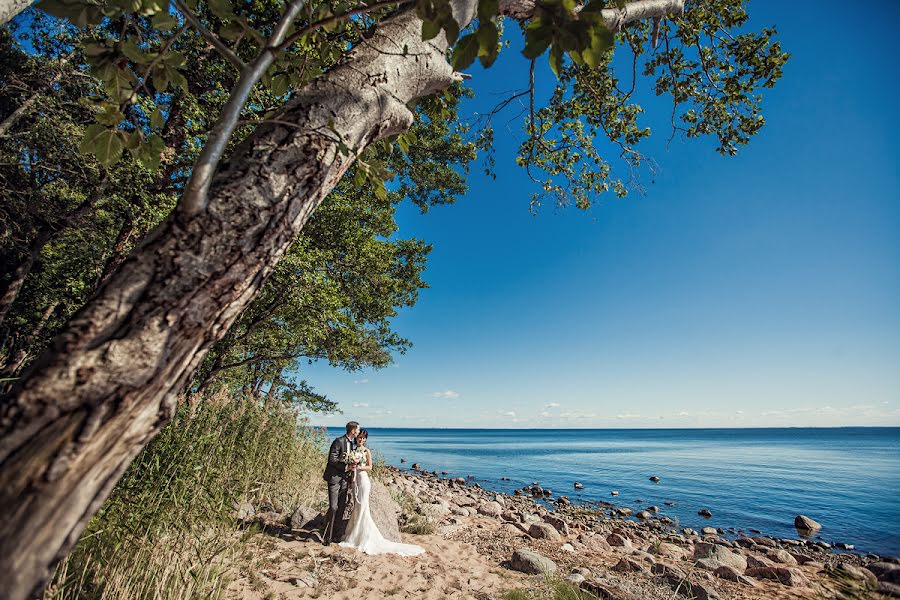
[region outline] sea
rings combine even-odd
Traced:
[[[826,542],[853,544],[855,552],[900,556],[900,428],[638,429],[426,429],[370,428],[369,447],[388,464],[407,469],[415,462],[428,471],[448,472],[447,477],[464,477],[486,489],[508,493],[535,482],[576,503],[607,502],[638,511],[655,504],[681,527],[699,528],[709,526],[731,529],[731,538],[754,529],[771,536],[800,539],[793,525],[795,515],[808,515],[823,526],[816,537]],[[703,507],[712,512],[711,519],[697,515]],[[344,434],[342,429],[329,428],[331,438]],[[584,489],[574,489],[575,482],[581,483]]]

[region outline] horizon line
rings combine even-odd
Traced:
[[[604,430],[627,431],[651,431],[674,430],[696,431],[703,430],[743,430],[766,429],[776,430],[789,429],[900,429],[900,425],[841,425],[837,426],[765,426],[743,427],[614,427],[439,427],[435,426],[421,427],[375,426],[367,426],[368,429],[448,430],[496,430],[501,431],[506,430],[529,431],[585,431]],[[342,425],[311,425],[310,427],[339,429],[345,427]]]

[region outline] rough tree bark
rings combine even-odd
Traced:
[[[136,454],[174,413],[177,395],[216,339],[220,338],[257,293],[277,261],[359,152],[373,141],[408,129],[414,118],[406,103],[445,88],[458,79],[445,59],[446,45],[443,34],[428,43],[421,41],[421,21],[407,9],[382,23],[372,37],[350,52],[344,61],[299,93],[277,118],[293,126],[264,124],[221,167],[212,182],[208,206],[195,216],[177,211],[155,230],[74,318],[48,351],[38,358],[0,408],[0,534],[0,597],[23,600],[43,586],[56,562],[66,554]],[[476,0],[454,0],[454,14],[461,26],[470,22],[475,12]],[[353,152],[342,156],[336,133]]]
[[[22,11],[30,6],[34,0],[0,0],[0,25],[1,25],[9,21]]]

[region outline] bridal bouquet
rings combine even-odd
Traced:
[[[365,464],[366,459],[366,455],[364,451],[360,449],[356,449],[349,452],[344,453],[340,461],[349,466],[354,467]]]

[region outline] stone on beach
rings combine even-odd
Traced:
[[[866,565],[866,569],[873,573],[878,580],[894,584],[900,584],[900,565],[886,562],[876,562]]]
[[[491,501],[480,505],[477,510],[479,514],[495,518],[500,517],[503,512],[503,507],[499,503],[495,501]]]
[[[707,518],[712,517],[712,513],[709,509],[705,508],[699,510],[697,514],[699,515]]]
[[[560,540],[562,537],[557,529],[548,523],[540,522],[542,523],[533,523],[529,528],[528,532],[533,538],[540,539]]]
[[[525,549],[517,549],[513,554],[509,562],[512,569],[525,573],[532,574],[552,574],[556,572],[558,568],[555,562],[535,552]]]
[[[319,511],[307,506],[301,505],[295,510],[290,519],[290,525],[293,530],[309,529],[312,528],[312,524],[316,522],[319,518],[321,516]]]
[[[697,542],[694,547],[693,559],[698,562],[702,559],[709,559],[713,562],[723,565],[730,566],[743,573],[747,568],[747,561],[743,556],[728,549],[721,545],[703,542]]]
[[[370,509],[373,520],[384,538],[396,542],[400,542],[401,538],[399,526],[399,516],[402,512],[397,502],[393,499],[385,486],[378,480],[370,477]]]
[[[776,581],[788,587],[805,587],[809,586],[809,582],[799,568],[793,567],[779,567],[778,566],[747,569],[744,574],[750,577],[754,577],[760,579],[767,579]]]

